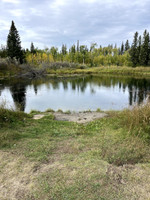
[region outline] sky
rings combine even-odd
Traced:
[[[142,35],[145,29],[150,30],[150,0],[0,0],[0,44],[6,45],[6,42],[12,20],[14,21],[20,36],[23,48],[29,48],[32,41],[37,48],[49,48],[53,46],[61,47],[65,43],[69,48],[72,44],[76,44],[77,40],[82,44],[90,46],[93,42],[99,45],[105,46],[116,43],[119,47],[123,40],[125,42],[128,38],[130,42],[132,42],[134,33],[137,31]]]

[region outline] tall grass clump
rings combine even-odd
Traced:
[[[10,147],[15,141],[19,139],[21,135],[20,128],[21,127],[25,124],[27,118],[29,118],[29,115],[25,113],[18,111],[16,111],[12,109],[7,109],[5,106],[5,104],[1,104],[3,105],[0,105],[0,148],[6,147]]]
[[[146,139],[150,140],[150,103],[148,100],[147,102],[142,104],[138,106],[139,105],[134,106],[131,110],[127,109],[122,112],[121,115],[121,120],[126,127],[127,127],[130,134],[134,134],[142,137]]]
[[[4,104],[1,104],[0,107],[0,128],[9,125],[18,124],[16,123],[23,122],[27,117],[28,119],[29,115],[20,111],[16,111],[12,109],[7,109]]]

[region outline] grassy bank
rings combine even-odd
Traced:
[[[37,65],[31,64],[33,65],[27,64],[18,65],[17,61],[13,61],[13,62],[8,59],[0,59],[0,78],[8,77],[13,76],[18,76],[22,77],[29,78],[39,77],[47,74],[50,75],[68,76],[92,74],[93,75],[101,74],[129,76],[148,77],[150,77],[150,67],[134,67],[120,66],[108,66],[90,67],[86,65],[64,62],[60,62],[44,63]]]
[[[76,74],[91,74],[95,75],[100,74],[116,75],[131,76],[149,77],[150,77],[150,67],[138,67],[134,68],[130,67],[123,67],[112,66],[108,67],[96,67],[81,69],[54,69],[47,69],[47,74],[63,75],[67,74],[71,75]]]
[[[7,199],[38,200],[42,199],[47,200],[51,199],[56,200],[79,200],[83,199],[98,200],[105,200],[146,199],[150,199],[150,170],[149,123],[150,125],[149,116],[150,106],[148,103],[145,107],[135,108],[132,112],[128,110],[121,112],[109,112],[108,117],[85,124],[79,124],[71,122],[54,120],[53,113],[47,112],[45,117],[39,120],[32,120],[33,113],[29,115],[24,114],[20,112],[15,112],[7,110],[0,110],[1,116],[0,127],[0,199],[3,200]]]

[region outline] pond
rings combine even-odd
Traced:
[[[16,108],[26,112],[30,112],[31,110],[35,110],[44,111],[50,108],[54,110],[62,109],[64,111],[68,110],[73,111],[96,110],[98,107],[102,110],[121,110],[130,106],[134,105],[135,103],[140,104],[148,98],[150,89],[150,79],[134,78],[119,77],[107,76],[88,76],[84,77],[64,78],[48,77],[41,79],[34,80],[26,79],[26,80],[14,78],[9,79],[5,80],[0,80],[0,103],[6,101],[8,107]]]

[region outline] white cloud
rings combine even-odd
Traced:
[[[58,14],[60,14],[62,7],[64,7],[64,6],[69,4],[70,1],[68,0],[54,0],[54,1],[49,3],[49,8],[52,9],[53,13]]]
[[[12,16],[16,17],[20,17],[24,15],[24,14],[23,10],[19,9],[12,9],[14,10],[9,10],[9,12],[10,12]]]
[[[41,10],[34,8],[30,8],[31,14],[38,16],[43,16],[43,12]]]
[[[0,19],[0,23],[1,31],[5,30],[9,30],[10,26],[10,22],[9,22],[5,20]]]
[[[133,38],[133,34],[138,31],[143,33],[144,29],[148,29],[150,31],[149,21],[150,17],[150,7],[149,0],[76,0],[31,0],[0,0],[0,11],[1,15],[0,24],[0,41],[5,40],[12,20],[14,20],[21,37],[22,44],[26,46],[32,41],[41,46],[61,46],[62,43],[66,43],[68,46],[74,43],[79,39],[81,43],[85,42],[85,44],[89,43],[93,41],[103,45],[107,45],[110,43],[116,43],[119,45],[122,40]]]
[[[67,4],[68,1],[69,3],[69,0],[55,0],[51,3],[52,7],[57,8],[55,7],[63,6]]]
[[[81,0],[78,2],[83,3],[93,3],[100,2],[100,0]]]
[[[19,4],[20,3],[19,0],[2,0],[2,2],[6,3]]]

